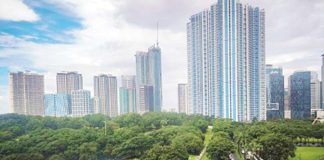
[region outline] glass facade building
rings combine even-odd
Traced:
[[[218,2],[209,8],[190,17],[190,21],[187,25],[187,36],[188,70],[189,113],[224,118],[229,118],[238,121],[250,121],[254,119],[262,120],[266,119],[266,95],[265,72],[265,14],[264,10],[239,3],[235,0],[218,0]]]
[[[120,114],[123,114],[131,112],[136,112],[136,80],[135,76],[121,76],[122,85],[119,89],[119,98]]]
[[[291,111],[291,118],[294,119],[303,119],[310,118],[311,116],[311,82],[312,72],[308,71],[305,71],[301,72],[296,72],[292,75],[289,78],[289,92],[290,98],[289,102]]]
[[[284,78],[282,70],[282,68],[274,67],[271,65],[267,65],[266,68],[266,80],[267,88],[266,86],[267,96],[267,120],[274,119],[284,119],[284,104],[285,99]]]
[[[140,97],[145,95],[147,94],[140,94],[140,88],[142,88],[146,86],[151,86],[153,90],[153,96],[148,96],[154,98],[149,103],[153,102],[153,107],[152,111],[156,112],[160,112],[161,111],[162,103],[162,82],[161,61],[161,50],[159,46],[157,45],[153,45],[153,46],[149,48],[147,52],[143,52],[141,51],[137,52],[135,56],[136,58],[136,85],[137,105],[136,110],[140,113],[141,113],[149,111],[141,105],[140,104],[140,100],[143,99],[147,99],[147,97]]]
[[[47,94],[44,96],[45,112],[45,116],[53,116],[57,117],[68,116],[71,112],[71,97],[67,94]]]

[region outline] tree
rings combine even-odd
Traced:
[[[168,146],[155,145],[148,151],[147,151],[142,159],[147,160],[187,160],[189,156],[186,150],[183,146],[175,144]]]
[[[189,133],[188,133],[186,134],[185,134],[178,136],[173,139],[172,144],[177,144],[177,146],[184,146],[188,153],[194,155],[199,155],[201,151],[204,147],[204,144],[202,139],[193,134]]]
[[[276,134],[270,133],[272,134],[267,134],[258,138],[257,142],[262,146],[262,148],[259,153],[260,157],[264,159],[271,160],[286,160],[290,157],[294,157],[295,155],[295,150],[296,148],[293,143],[291,139],[286,136],[280,134]]]
[[[228,137],[220,136],[214,136],[213,138],[212,136],[211,142],[208,144],[206,152],[207,152],[207,156],[211,159],[216,160],[228,160],[230,154],[235,152],[235,146],[232,141],[227,138]]]
[[[143,134],[141,134],[128,140],[123,143],[112,151],[112,155],[118,159],[127,159],[140,158],[145,152],[147,150],[152,147],[153,143],[154,145],[154,141],[153,137],[148,136]]]

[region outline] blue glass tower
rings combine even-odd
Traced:
[[[305,72],[296,72],[292,75],[289,78],[289,82],[290,102],[289,102],[291,110],[291,118],[294,119],[303,119],[310,118],[311,116],[311,72],[307,71],[303,71]]]
[[[267,65],[266,71],[267,93],[267,120],[274,119],[283,119],[284,117],[284,98],[285,94],[284,87],[284,77],[282,73],[282,68],[278,68],[274,67],[271,65]]]
[[[67,94],[48,94],[44,96],[45,112],[45,116],[56,116],[54,117],[68,116],[71,112],[71,97]]]
[[[162,101],[162,82],[161,61],[161,49],[159,48],[158,43],[154,45],[148,49],[148,52],[137,52],[136,55],[136,93],[137,99],[136,97],[137,105],[137,112],[146,112],[150,111],[159,112],[161,111]],[[140,88],[147,86],[152,86],[153,90],[153,96],[148,96],[153,98],[152,100],[148,100],[153,104],[153,109],[147,110],[146,107],[142,104],[140,102],[141,99],[147,99],[147,97],[142,97],[146,95],[145,93],[141,94],[140,92]]]

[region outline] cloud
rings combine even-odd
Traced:
[[[0,0],[0,20],[19,21],[24,21],[33,22],[39,20],[39,18],[37,14],[30,8],[25,4],[24,4],[22,0]]]
[[[0,114],[8,113],[9,112],[8,97],[6,93],[5,93],[7,90],[5,86],[0,86]]]

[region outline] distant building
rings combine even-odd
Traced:
[[[162,103],[162,82],[161,61],[161,50],[157,43],[157,44],[149,48],[147,52],[136,52],[136,79],[137,111],[137,112],[141,113],[147,111],[142,109],[145,109],[140,107],[140,100],[147,99],[147,97],[140,97],[144,94],[140,94],[140,88],[144,87],[145,86],[151,86],[153,90],[152,96],[149,96],[153,98],[150,102],[153,102],[153,110],[150,111],[159,112],[161,111]]]
[[[284,104],[284,108],[285,112],[284,117],[286,119],[290,119],[291,117],[290,109],[289,102],[289,93],[288,88],[285,88]]]
[[[317,76],[315,72],[305,71],[300,71],[302,72],[298,72],[292,73],[294,74],[289,77],[289,92],[290,98],[289,103],[291,111],[291,118],[294,119],[302,119],[311,118],[311,112],[312,104],[316,104],[318,102],[314,102],[318,96],[318,92],[315,91],[314,87],[313,82],[316,82]]]
[[[136,112],[136,77],[134,76],[121,76],[122,85],[119,89],[120,114],[123,114],[131,112]]]
[[[44,76],[42,75],[32,73],[28,72],[18,72],[16,73],[9,73],[9,104],[11,112],[20,114],[31,115],[44,115]]]
[[[45,110],[45,116],[53,116],[58,117],[67,116],[71,114],[71,99],[70,95],[66,94],[46,94],[44,98]]]
[[[94,79],[94,97],[97,97],[98,102],[93,104],[99,105],[94,107],[95,108],[99,108],[99,113],[105,114],[111,117],[115,117],[118,116],[118,106],[117,87],[117,79],[115,76],[102,74],[103,75],[95,76]]]
[[[83,82],[82,75],[76,72],[59,72],[61,73],[57,73],[56,77],[57,89],[57,93],[68,94],[72,94],[70,93],[74,90],[79,90],[83,89]]]
[[[311,114],[314,118],[316,114],[316,111],[321,110],[321,99],[320,95],[321,97],[320,89],[321,91],[320,81],[319,81],[317,73],[313,72],[315,73],[312,73],[311,82]]]
[[[74,117],[81,117],[90,114],[94,113],[94,109],[92,108],[90,98],[91,94],[90,91],[84,90],[74,90],[72,91],[71,92],[71,115]]]
[[[188,109],[188,89],[187,84],[178,84],[178,109],[179,113],[184,113],[189,114]]]
[[[282,68],[274,67],[271,65],[267,65],[266,68],[266,82],[267,88],[266,86],[267,96],[267,120],[274,119],[283,119],[284,117],[285,98],[284,81],[284,77],[282,72]]]
[[[187,26],[188,78],[189,103],[190,113],[223,118],[227,118],[237,121],[266,120],[266,99],[265,64],[265,11],[257,7],[253,7],[249,5],[243,4],[236,0],[219,0],[218,2],[210,6],[211,7],[191,16]]]
[[[139,108],[142,112],[139,113],[152,112],[154,111],[154,98],[153,92],[154,94],[153,87],[154,86],[146,85],[142,85],[139,89]]]
[[[324,84],[323,86],[324,77],[324,54],[321,55],[322,59],[321,72],[321,79],[322,83],[321,88],[322,92],[321,93],[321,108],[324,109],[324,92],[323,94],[324,90]]]

